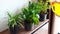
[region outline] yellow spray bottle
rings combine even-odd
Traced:
[[[52,3],[51,7],[52,5],[52,8],[53,12],[57,15],[60,16],[60,2],[55,2],[53,3]]]

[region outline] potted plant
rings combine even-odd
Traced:
[[[19,14],[15,15],[15,16],[9,13],[8,14],[9,18],[8,19],[8,24],[11,34],[17,34],[17,32],[21,29],[19,28],[21,23],[20,24],[20,19]]]
[[[46,20],[47,16],[47,10],[49,7],[47,0],[46,2],[45,2],[41,0],[40,3],[39,1],[41,8],[42,6],[40,13],[39,12],[40,20],[41,21],[42,21]]]
[[[22,15],[24,20],[24,24],[25,30],[29,31],[32,30],[33,24],[38,24],[39,22],[38,16],[37,16],[39,9],[38,8],[40,7],[36,7],[36,3],[32,2],[34,3],[30,2],[29,3],[28,7],[22,9]]]

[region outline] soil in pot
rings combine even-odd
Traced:
[[[10,30],[11,34],[17,34],[19,30],[19,28],[16,24],[14,27],[14,28],[10,26]]]
[[[26,20],[25,21],[24,26],[26,31],[30,31],[34,28],[34,24],[32,22],[32,24]]]

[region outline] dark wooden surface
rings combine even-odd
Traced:
[[[47,34],[52,34],[53,31],[52,31],[54,20],[54,14],[51,8],[49,11],[49,33]]]

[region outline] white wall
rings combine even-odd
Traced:
[[[14,14],[18,12],[19,13],[17,10],[20,10],[21,12],[21,8],[27,6],[29,0],[0,0],[0,32],[6,30],[8,27],[7,22],[8,24],[7,19],[8,19],[7,12],[7,11],[13,13]]]
[[[55,15],[54,25],[53,34],[57,34],[60,33],[60,17],[59,17]]]

